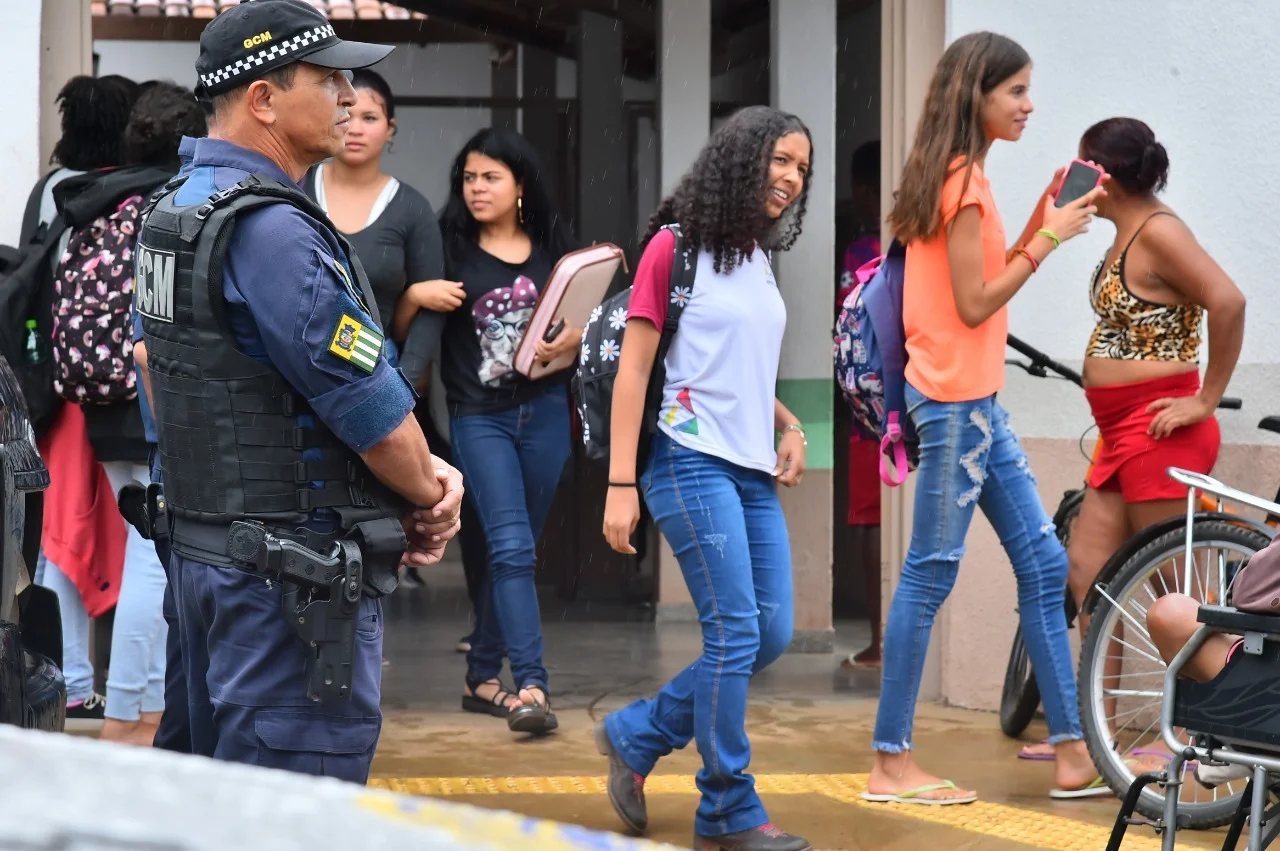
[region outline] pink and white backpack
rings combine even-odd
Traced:
[[[139,194],[125,199],[112,214],[97,218],[87,226],[73,232],[56,268],[53,326],[54,388],[64,399],[81,404],[112,404],[135,399],[137,394],[133,355],[134,251],[144,199]]]

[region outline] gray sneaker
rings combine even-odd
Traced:
[[[731,834],[707,837],[695,835],[693,847],[695,851],[811,851],[812,846],[808,841],[801,837],[785,833],[769,822],[756,828]]]
[[[644,792],[645,777],[628,767],[611,742],[603,719],[595,727],[593,735],[599,753],[609,758],[609,770],[607,786],[609,800],[621,821],[634,833],[643,834],[647,828],[647,811]]]

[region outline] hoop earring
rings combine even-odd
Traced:
[[[394,146],[394,139],[385,144],[385,152],[390,154],[393,150]]]
[[[518,196],[517,201],[518,223],[523,225],[524,221],[522,201],[522,196]]]

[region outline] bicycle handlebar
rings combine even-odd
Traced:
[[[1030,359],[1031,363],[1028,372],[1039,377],[1043,377],[1046,370],[1051,371],[1083,388],[1083,377],[1077,372],[1066,366],[1055,361],[1044,353],[1032,347],[1010,333],[1007,338],[1008,346],[1024,356]]]
[[[1023,366],[1030,375],[1043,378],[1050,371],[1083,388],[1083,378],[1080,373],[1054,360],[1044,353],[1029,345],[1010,333],[1007,337],[1008,346],[1029,359],[1031,364]],[[1231,397],[1223,397],[1216,406],[1220,409],[1237,410],[1242,409],[1242,399]]]

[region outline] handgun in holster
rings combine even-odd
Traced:
[[[308,657],[308,698],[317,702],[351,700],[355,635],[362,592],[363,570],[361,550],[357,542],[347,539],[333,540],[329,555],[321,554],[296,542],[275,536],[258,522],[237,521],[231,525],[227,540],[228,555],[240,566],[280,581],[284,590],[282,603],[284,615],[306,646]]]
[[[145,486],[136,480],[132,480],[119,490],[117,497],[117,503],[121,514],[128,523],[133,526],[144,539],[155,541],[169,538],[169,519],[162,484],[157,482]]]

